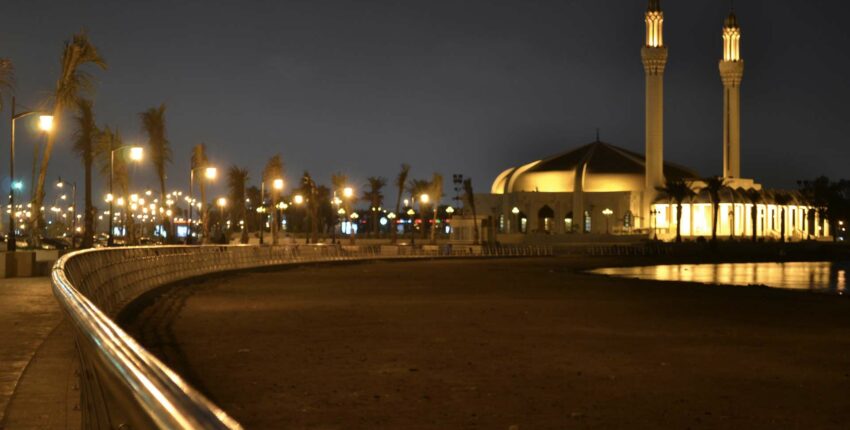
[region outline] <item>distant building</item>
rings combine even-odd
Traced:
[[[646,79],[646,97],[645,156],[598,140],[564,153],[507,169],[494,180],[489,194],[476,195],[479,217],[482,222],[482,239],[494,239],[497,234],[636,234],[670,240],[675,237],[677,216],[675,203],[660,190],[670,181],[684,180],[696,194],[682,203],[681,233],[684,238],[711,237],[714,216],[711,196],[705,189],[705,184],[693,170],[664,161],[664,75],[668,54],[663,37],[664,14],[658,0],[652,0],[645,14],[646,40],[641,52]],[[744,65],[740,49],[741,29],[733,10],[723,25],[723,54],[719,67],[723,90],[723,177],[727,188],[720,193],[720,205],[717,217],[717,234],[721,237],[752,237],[754,230],[757,237],[778,239],[784,234],[787,241],[829,236],[828,223],[820,221],[816,210],[806,204],[795,191],[764,190],[754,180],[741,177],[740,94]]]

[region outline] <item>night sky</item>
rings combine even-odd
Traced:
[[[63,40],[84,27],[111,67],[106,71],[93,70],[98,82],[95,104],[98,123],[120,127],[127,143],[142,142],[138,112],[165,102],[174,161],[169,170],[169,188],[187,188],[190,147],[206,141],[212,161],[221,168],[234,164],[250,168],[254,182],[267,158],[278,151],[284,157],[290,183],[306,169],[322,184],[337,170],[348,174],[360,189],[367,176],[395,177],[401,162],[413,164],[413,177],[429,178],[434,170],[445,174],[448,191],[453,172],[473,177],[477,191],[486,191],[501,170],[591,142],[599,126],[604,141],[643,153],[644,149],[644,76],[639,53],[644,39],[644,0],[533,1],[465,0],[416,2],[392,0],[214,1],[8,1],[0,3],[0,57],[10,57],[16,65],[18,102],[33,106],[44,104],[57,77]],[[795,180],[820,175],[847,176],[850,86],[850,27],[844,22],[849,8],[843,1],[738,0],[736,7],[743,30],[743,54],[746,64],[742,97],[743,175],[773,187],[795,187]],[[721,84],[717,68],[721,52],[721,27],[729,2],[714,0],[662,1],[665,12],[665,41],[671,52],[666,74],[666,117],[665,158],[697,169],[704,176],[721,172]],[[48,176],[82,180],[78,159],[70,151],[70,134],[66,120]],[[33,133],[19,122],[17,167],[29,190]],[[8,120],[0,124],[0,168],[3,190],[8,188]],[[152,170],[146,166],[134,172],[134,183],[154,184]]]

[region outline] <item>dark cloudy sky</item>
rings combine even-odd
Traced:
[[[98,122],[119,127],[129,142],[141,140],[138,112],[163,102],[168,105],[168,128],[175,155],[168,183],[186,187],[190,145],[205,141],[215,164],[249,166],[255,179],[268,156],[281,153],[292,181],[306,168],[324,183],[334,171],[346,172],[360,185],[368,175],[394,176],[401,162],[411,163],[418,178],[435,172],[467,174],[482,191],[502,169],[590,142],[600,126],[603,140],[643,153],[643,73],[639,53],[643,40],[644,0],[439,0],[423,2],[393,0],[155,1],[6,1],[0,5],[0,56],[12,58],[18,70],[18,101],[34,106],[44,101],[56,78],[63,39],[84,27],[111,66],[107,72],[96,71],[98,84],[95,102]],[[847,176],[850,86],[850,27],[845,24],[848,6],[840,0],[738,0],[737,10],[744,30],[743,49],[746,67],[743,89],[743,173],[771,186],[792,187],[796,179],[820,175]],[[721,86],[716,65],[721,51],[720,28],[729,6],[722,0],[673,0],[664,2],[666,39],[670,52],[666,83],[666,158],[695,168],[705,176],[721,172]],[[66,129],[59,142],[49,176],[80,177]],[[22,126],[17,164],[29,187],[31,132]],[[8,184],[7,149],[0,151],[0,171]],[[149,170],[138,170],[135,181],[153,183]],[[8,136],[8,123],[2,122],[0,136]]]

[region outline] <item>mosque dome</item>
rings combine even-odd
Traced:
[[[631,192],[645,190],[645,159],[643,155],[606,143],[597,141],[564,153],[506,170],[496,178],[491,189],[492,194],[503,194],[517,192],[571,193],[576,191],[589,192]],[[664,176],[669,179],[698,179],[696,172],[672,163],[664,163]]]

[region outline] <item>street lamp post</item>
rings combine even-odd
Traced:
[[[108,228],[109,228],[107,244],[108,248],[114,246],[113,217],[114,219],[113,203],[115,199],[113,190],[114,174],[114,161],[115,153],[120,150],[126,149],[130,149],[130,159],[134,161],[141,161],[143,154],[143,148],[138,146],[123,146],[110,150],[110,165],[109,188],[109,194],[108,198],[109,206],[109,223]]]
[[[347,212],[351,212],[352,217],[356,214],[351,207],[350,202],[354,195],[354,191],[352,187],[348,186],[343,188],[342,192],[344,199],[344,206]],[[355,243],[355,237],[353,225],[351,220],[349,226],[350,226],[349,233],[350,242],[353,246]],[[351,219],[356,219],[355,217]]]
[[[296,194],[293,198],[293,203],[297,206],[301,206],[305,201],[304,197],[300,194]],[[305,244],[309,244],[309,235],[305,228]],[[297,237],[294,237],[296,238],[292,239],[297,241]],[[303,222],[301,224],[303,228]],[[302,220],[303,221],[303,217]]]
[[[355,224],[359,218],[359,216],[357,212],[352,211],[351,215],[350,216],[350,234],[351,244],[353,245],[355,242]]]
[[[261,184],[260,205],[257,209],[257,211],[260,215],[259,232],[259,244],[263,246],[264,242],[265,216],[265,193],[264,189],[265,185],[265,180],[261,180]]]
[[[427,237],[427,233],[425,224],[426,220],[425,213],[426,215],[425,207],[430,201],[430,197],[428,193],[423,193],[419,196],[420,206],[420,212],[422,216],[421,222],[423,234],[423,240]]]
[[[224,209],[226,206],[227,202],[225,198],[223,197],[219,197],[221,198],[218,198],[216,203],[220,210],[220,218],[219,227],[223,235],[226,234],[225,231]]]
[[[453,217],[453,215],[455,211],[453,207],[449,205],[446,209],[446,212],[448,216],[448,220],[447,221],[449,225],[449,236],[451,240],[451,235],[453,232],[453,226],[451,225],[451,221]]]
[[[394,212],[390,212],[387,216],[387,218],[389,221],[390,228],[391,234],[395,235],[395,230],[397,227],[395,223],[396,215]]]
[[[342,201],[337,197],[337,193],[338,192],[334,191],[333,196],[332,203],[337,209],[337,214],[340,215],[344,213],[344,209],[340,208]],[[340,218],[341,217],[337,216],[333,226],[332,227],[332,244],[336,244],[336,234],[337,224],[340,224]]]
[[[607,208],[602,211],[602,213],[605,217],[606,221],[606,234],[610,234],[609,225],[609,219],[612,214],[613,216],[613,212],[611,209]]]
[[[414,209],[411,207],[407,212],[408,217],[409,216],[410,220],[411,228],[410,226],[411,234],[411,246],[415,246],[415,218],[414,220],[415,213]]]
[[[277,204],[277,200],[280,192],[284,189],[284,182],[282,178],[277,178],[272,181],[273,189],[273,215],[272,236],[273,240],[272,244],[277,246],[278,242],[278,230],[280,222],[279,221],[279,209]]]
[[[53,128],[53,116],[44,114],[38,111],[27,111],[16,114],[16,100],[14,95],[11,100],[10,133],[10,186],[9,203],[11,207],[9,218],[9,233],[7,239],[7,251],[12,252],[16,251],[15,226],[15,206],[14,201],[15,183],[15,130],[16,120],[31,115],[39,114],[39,128],[45,132],[50,132]]]

